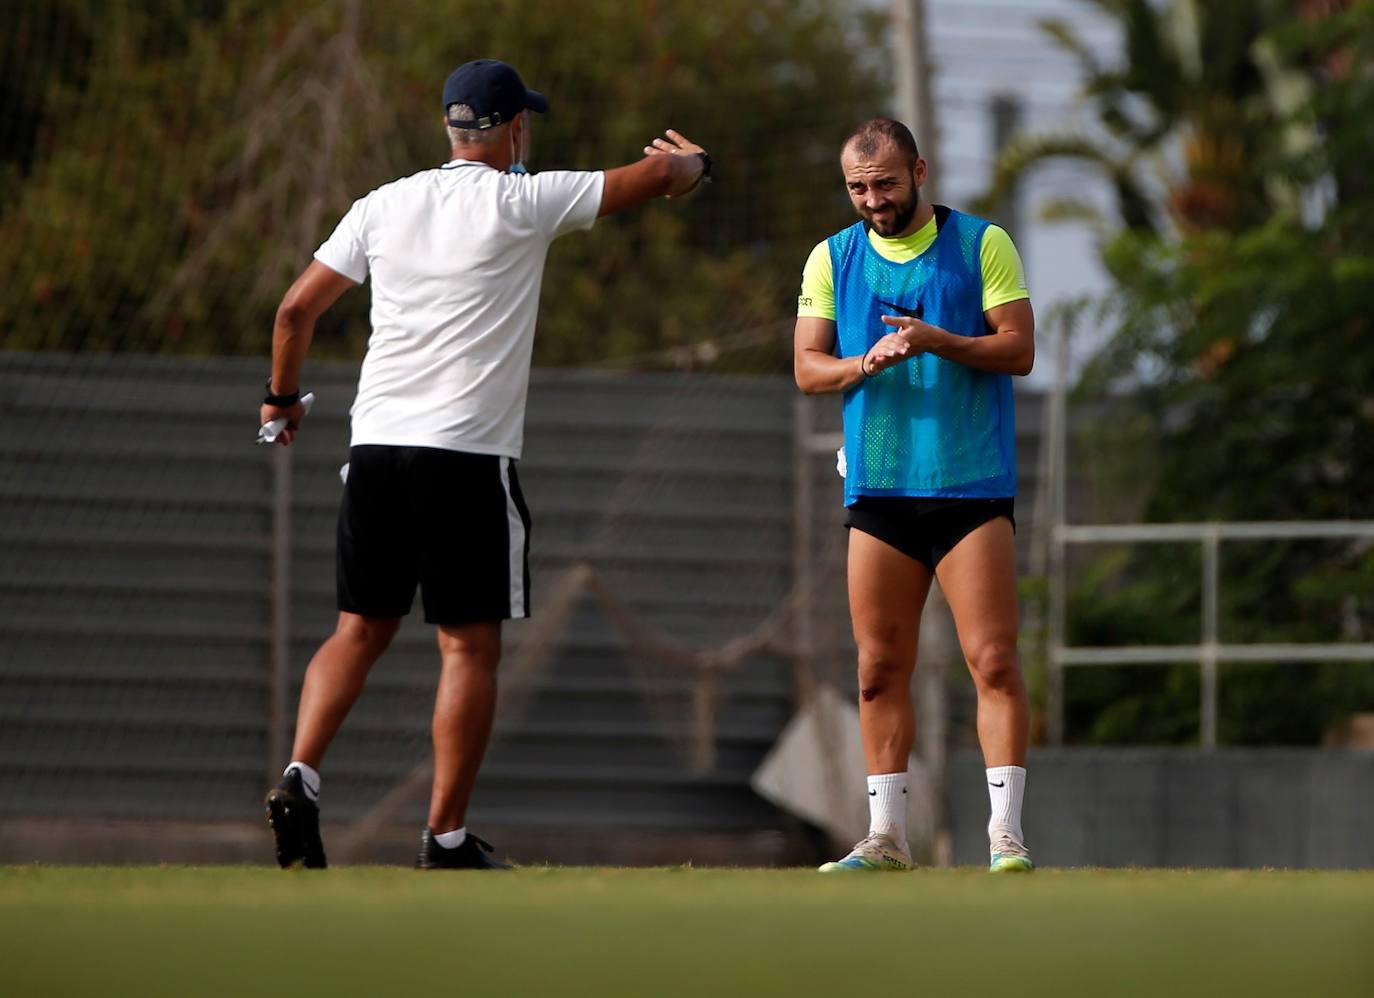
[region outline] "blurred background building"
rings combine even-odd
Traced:
[[[0,24],[0,823],[0,861],[271,860],[258,799],[283,761],[304,661],[333,622],[332,535],[353,385],[367,335],[367,290],[352,291],[321,321],[308,370],[320,403],[291,451],[248,446],[279,295],[355,196],[447,158],[436,94],[451,67],[484,54],[508,59],[553,103],[535,129],[534,167],[602,168],[635,159],[647,138],[672,125],[711,148],[720,180],[691,203],[655,205],[554,245],[544,288],[523,475],[534,512],[535,619],[510,626],[497,736],[474,801],[472,823],[524,861],[808,863],[828,849],[862,787],[838,769],[815,773],[822,813],[767,791],[757,776],[805,718],[820,758],[844,758],[843,701],[853,693],[834,444],[839,401],[801,399],[790,380],[792,314],[801,267],[811,246],[851,220],[835,161],[849,127],[879,112],[909,116],[933,165],[937,199],[999,219],[1021,247],[1039,319],[1040,359],[1018,396],[1025,662],[1036,716],[1026,821],[1038,857],[1051,864],[1368,866],[1362,831],[1370,824],[1374,697],[1374,344],[1367,124],[1374,109],[1374,8],[1364,2],[718,0],[704,7],[650,2],[433,2],[287,4],[278,0],[50,0],[22,5]],[[335,860],[404,862],[424,815],[434,637],[413,620],[380,665],[327,762],[326,837]],[[935,608],[919,680],[927,860],[979,862],[985,813],[969,685]]]

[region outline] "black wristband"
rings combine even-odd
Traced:
[[[870,373],[867,367],[867,358],[871,352],[871,348],[870,351],[866,352],[861,359],[861,371],[865,378],[869,378],[874,377],[876,372]]]
[[[701,159],[703,168],[698,183],[705,182],[710,182],[712,173],[712,160],[709,154],[703,150],[695,154]]]
[[[297,404],[300,400],[300,393],[299,389],[287,394],[275,394],[272,389],[272,383],[270,377],[266,384],[266,395],[262,404],[280,408],[289,408]]]
[[[693,154],[700,159],[702,166],[702,172],[694,180],[691,187],[677,194],[670,194],[666,196],[670,198],[684,197],[698,191],[702,185],[711,182],[711,173],[712,163],[710,155],[703,150]]]

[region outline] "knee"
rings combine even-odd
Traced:
[[[858,663],[858,681],[861,698],[865,701],[871,701],[895,691],[907,692],[914,663],[913,656],[904,653],[897,644],[880,640],[861,642]]]
[[[338,636],[357,646],[366,648],[378,654],[386,648],[399,629],[401,620],[393,618],[380,618],[366,617],[354,614],[342,614],[336,632]]]
[[[495,669],[500,662],[501,650],[499,631],[477,627],[440,628],[438,638],[440,654],[445,667]]]
[[[1008,692],[1018,691],[1023,684],[1015,644],[1007,641],[993,641],[981,645],[966,653],[971,674],[980,689]]]

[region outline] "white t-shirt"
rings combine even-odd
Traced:
[[[359,284],[372,274],[371,333],[352,412],[352,443],[431,447],[520,458],[532,347],[545,258],[551,240],[567,232],[590,228],[598,215],[604,182],[602,172],[548,171],[533,175],[509,174],[479,163],[456,159],[444,166],[386,184],[357,201],[314,255],[319,262]]]

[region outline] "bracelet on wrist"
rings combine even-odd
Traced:
[[[702,162],[702,170],[689,188],[677,194],[666,195],[670,198],[680,198],[698,191],[703,184],[711,182],[712,160],[708,153],[701,151],[694,154]]]
[[[696,154],[700,159],[702,163],[702,171],[697,181],[698,185],[702,183],[709,183],[712,178],[712,160],[709,154],[705,151],[701,151]]]
[[[289,394],[278,394],[273,391],[271,379],[269,378],[266,384],[266,395],[262,404],[280,408],[288,408],[297,404],[300,400],[300,392],[299,388]]]
[[[876,372],[871,372],[868,370],[867,361],[870,351],[865,353],[861,359],[861,365],[860,363],[861,372],[865,378],[872,378]]]

